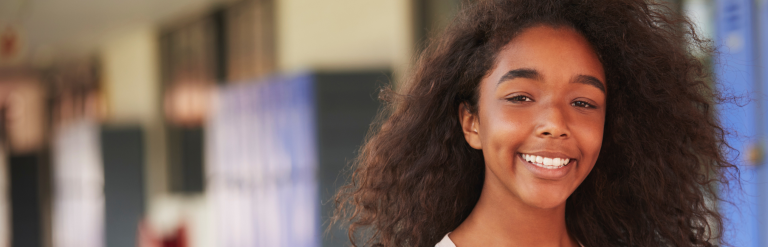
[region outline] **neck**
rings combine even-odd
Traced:
[[[523,203],[518,196],[513,195],[500,184],[495,184],[486,180],[479,201],[469,216],[450,236],[453,242],[459,247],[476,246],[541,246],[562,247],[579,246],[575,240],[568,235],[565,222],[565,203],[553,208],[539,208]]]

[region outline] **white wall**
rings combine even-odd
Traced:
[[[159,75],[159,57],[156,31],[150,27],[141,27],[114,37],[101,48],[101,55],[104,88],[106,93],[108,112],[108,121],[121,124],[142,123],[148,122],[159,116],[159,92],[160,88]]]
[[[327,70],[344,69],[370,69],[393,68],[398,69],[406,65],[410,61],[413,40],[411,20],[411,2],[406,0],[276,0],[276,32],[278,69],[283,71],[304,68]]]

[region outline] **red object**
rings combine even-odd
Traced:
[[[142,221],[139,225],[139,241],[138,247],[185,247],[189,246],[188,243],[187,228],[185,223],[181,223],[176,229],[176,232],[170,235],[166,236],[161,236],[153,229],[149,225],[146,221]]]
[[[186,229],[185,225],[181,225],[177,230],[175,234],[171,236],[166,237],[163,241],[163,247],[186,247],[188,246],[187,242]]]
[[[13,56],[17,52],[18,48],[18,35],[11,27],[7,27],[0,36],[0,57],[5,58],[9,58]]]

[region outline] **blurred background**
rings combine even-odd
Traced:
[[[346,230],[336,226],[325,232],[333,206],[332,195],[348,180],[349,168],[380,105],[376,93],[391,82],[395,88],[426,41],[449,22],[461,5],[460,0],[322,0],[0,0],[0,246],[158,247],[259,246],[348,246]],[[738,135],[729,139],[741,155],[736,157],[742,166],[742,188],[729,197],[733,204],[714,205],[731,219],[725,226],[729,234],[727,240],[736,246],[768,246],[768,173],[764,165],[768,79],[764,65],[768,65],[768,5],[765,0],[671,0],[664,3],[692,18],[703,37],[713,40],[720,51],[717,57],[696,53],[734,93],[748,96],[742,107],[719,106],[720,117]]]

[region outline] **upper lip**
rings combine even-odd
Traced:
[[[521,154],[527,154],[545,157],[550,158],[572,159],[576,159],[566,154],[561,152],[543,151],[539,151],[537,152],[521,152]]]

